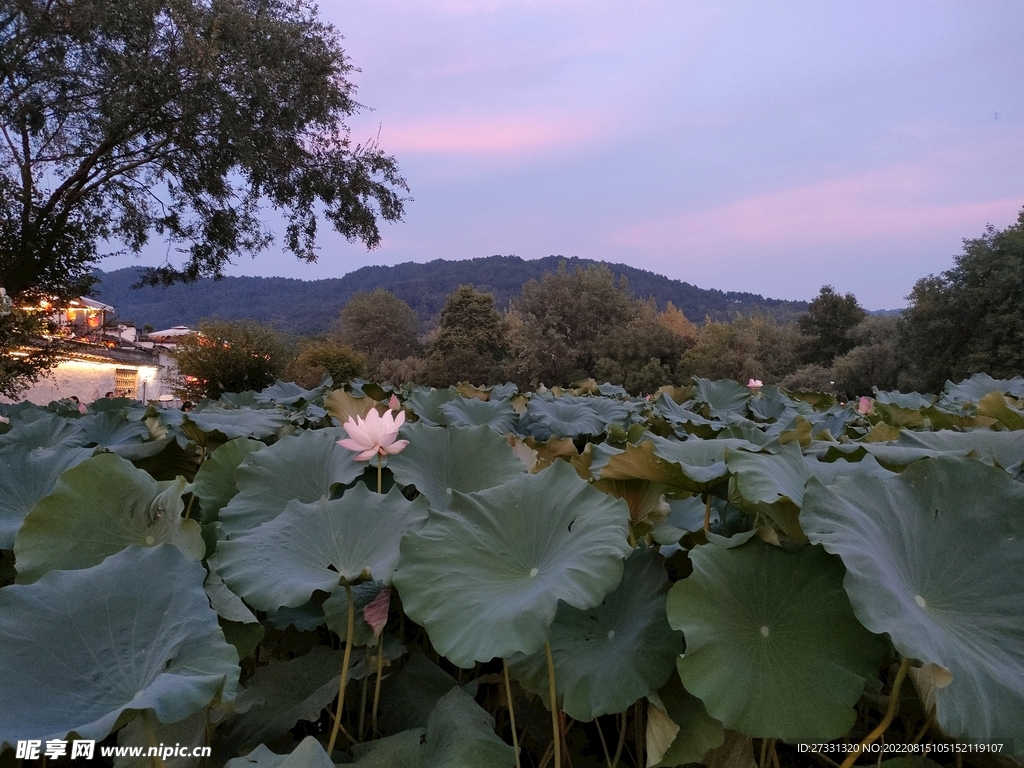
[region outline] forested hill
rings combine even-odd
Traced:
[[[328,330],[342,306],[354,293],[382,287],[398,295],[418,312],[423,330],[433,327],[447,295],[459,286],[467,283],[494,294],[499,308],[503,310],[529,280],[555,270],[563,259],[570,270],[599,263],[592,260],[554,256],[531,261],[512,256],[495,256],[479,259],[363,267],[340,278],[309,281],[285,278],[230,277],[217,281],[206,279],[192,285],[135,289],[130,287],[137,279],[137,269],[131,268],[100,274],[94,297],[115,307],[120,321],[133,321],[138,325],[149,324],[158,329],[181,325],[194,325],[199,319],[217,317],[230,320],[250,318],[275,325],[279,330],[301,334],[316,334]],[[621,264],[607,264],[616,276],[625,276],[632,293],[641,298],[654,297],[661,310],[669,300],[693,320],[701,323],[706,316],[719,320],[731,319],[735,314],[759,311],[786,322],[807,310],[807,303],[763,298],[757,294],[702,289],[684,282]]]

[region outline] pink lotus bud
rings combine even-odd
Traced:
[[[871,412],[873,408],[873,404],[870,398],[863,396],[859,398],[858,407],[858,412],[862,414],[867,414]]]
[[[401,405],[396,395],[393,393],[388,403],[389,409],[396,411],[401,410]]]
[[[748,382],[747,387],[753,389],[760,389],[763,385],[763,381],[751,378]]]

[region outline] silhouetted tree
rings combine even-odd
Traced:
[[[840,296],[831,285],[824,285],[817,297],[810,303],[807,313],[798,319],[799,329],[808,337],[807,347],[805,353],[806,362],[826,366],[830,365],[835,358],[850,351],[855,344],[847,335],[868,313],[858,304],[855,296],[851,292]]]

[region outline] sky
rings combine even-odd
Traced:
[[[1019,0],[837,2],[629,0],[320,0],[320,15],[336,27],[355,66],[356,100],[370,108],[350,120],[353,141],[374,140],[397,159],[411,190],[403,223],[382,226],[383,244],[373,251],[344,240],[323,223],[318,264],[304,265],[277,248],[237,263],[228,273],[309,278],[338,277],[365,265],[513,254],[528,259],[557,254],[628,264],[708,288],[755,292],[772,298],[811,299],[825,283],[851,293],[868,309],[901,308],[916,279],[951,268],[964,240],[1013,224],[1024,205],[1024,10]]]

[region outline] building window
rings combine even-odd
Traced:
[[[115,397],[123,397],[134,398],[136,395],[137,387],[138,371],[135,369],[115,368],[115,382],[114,393]]]

